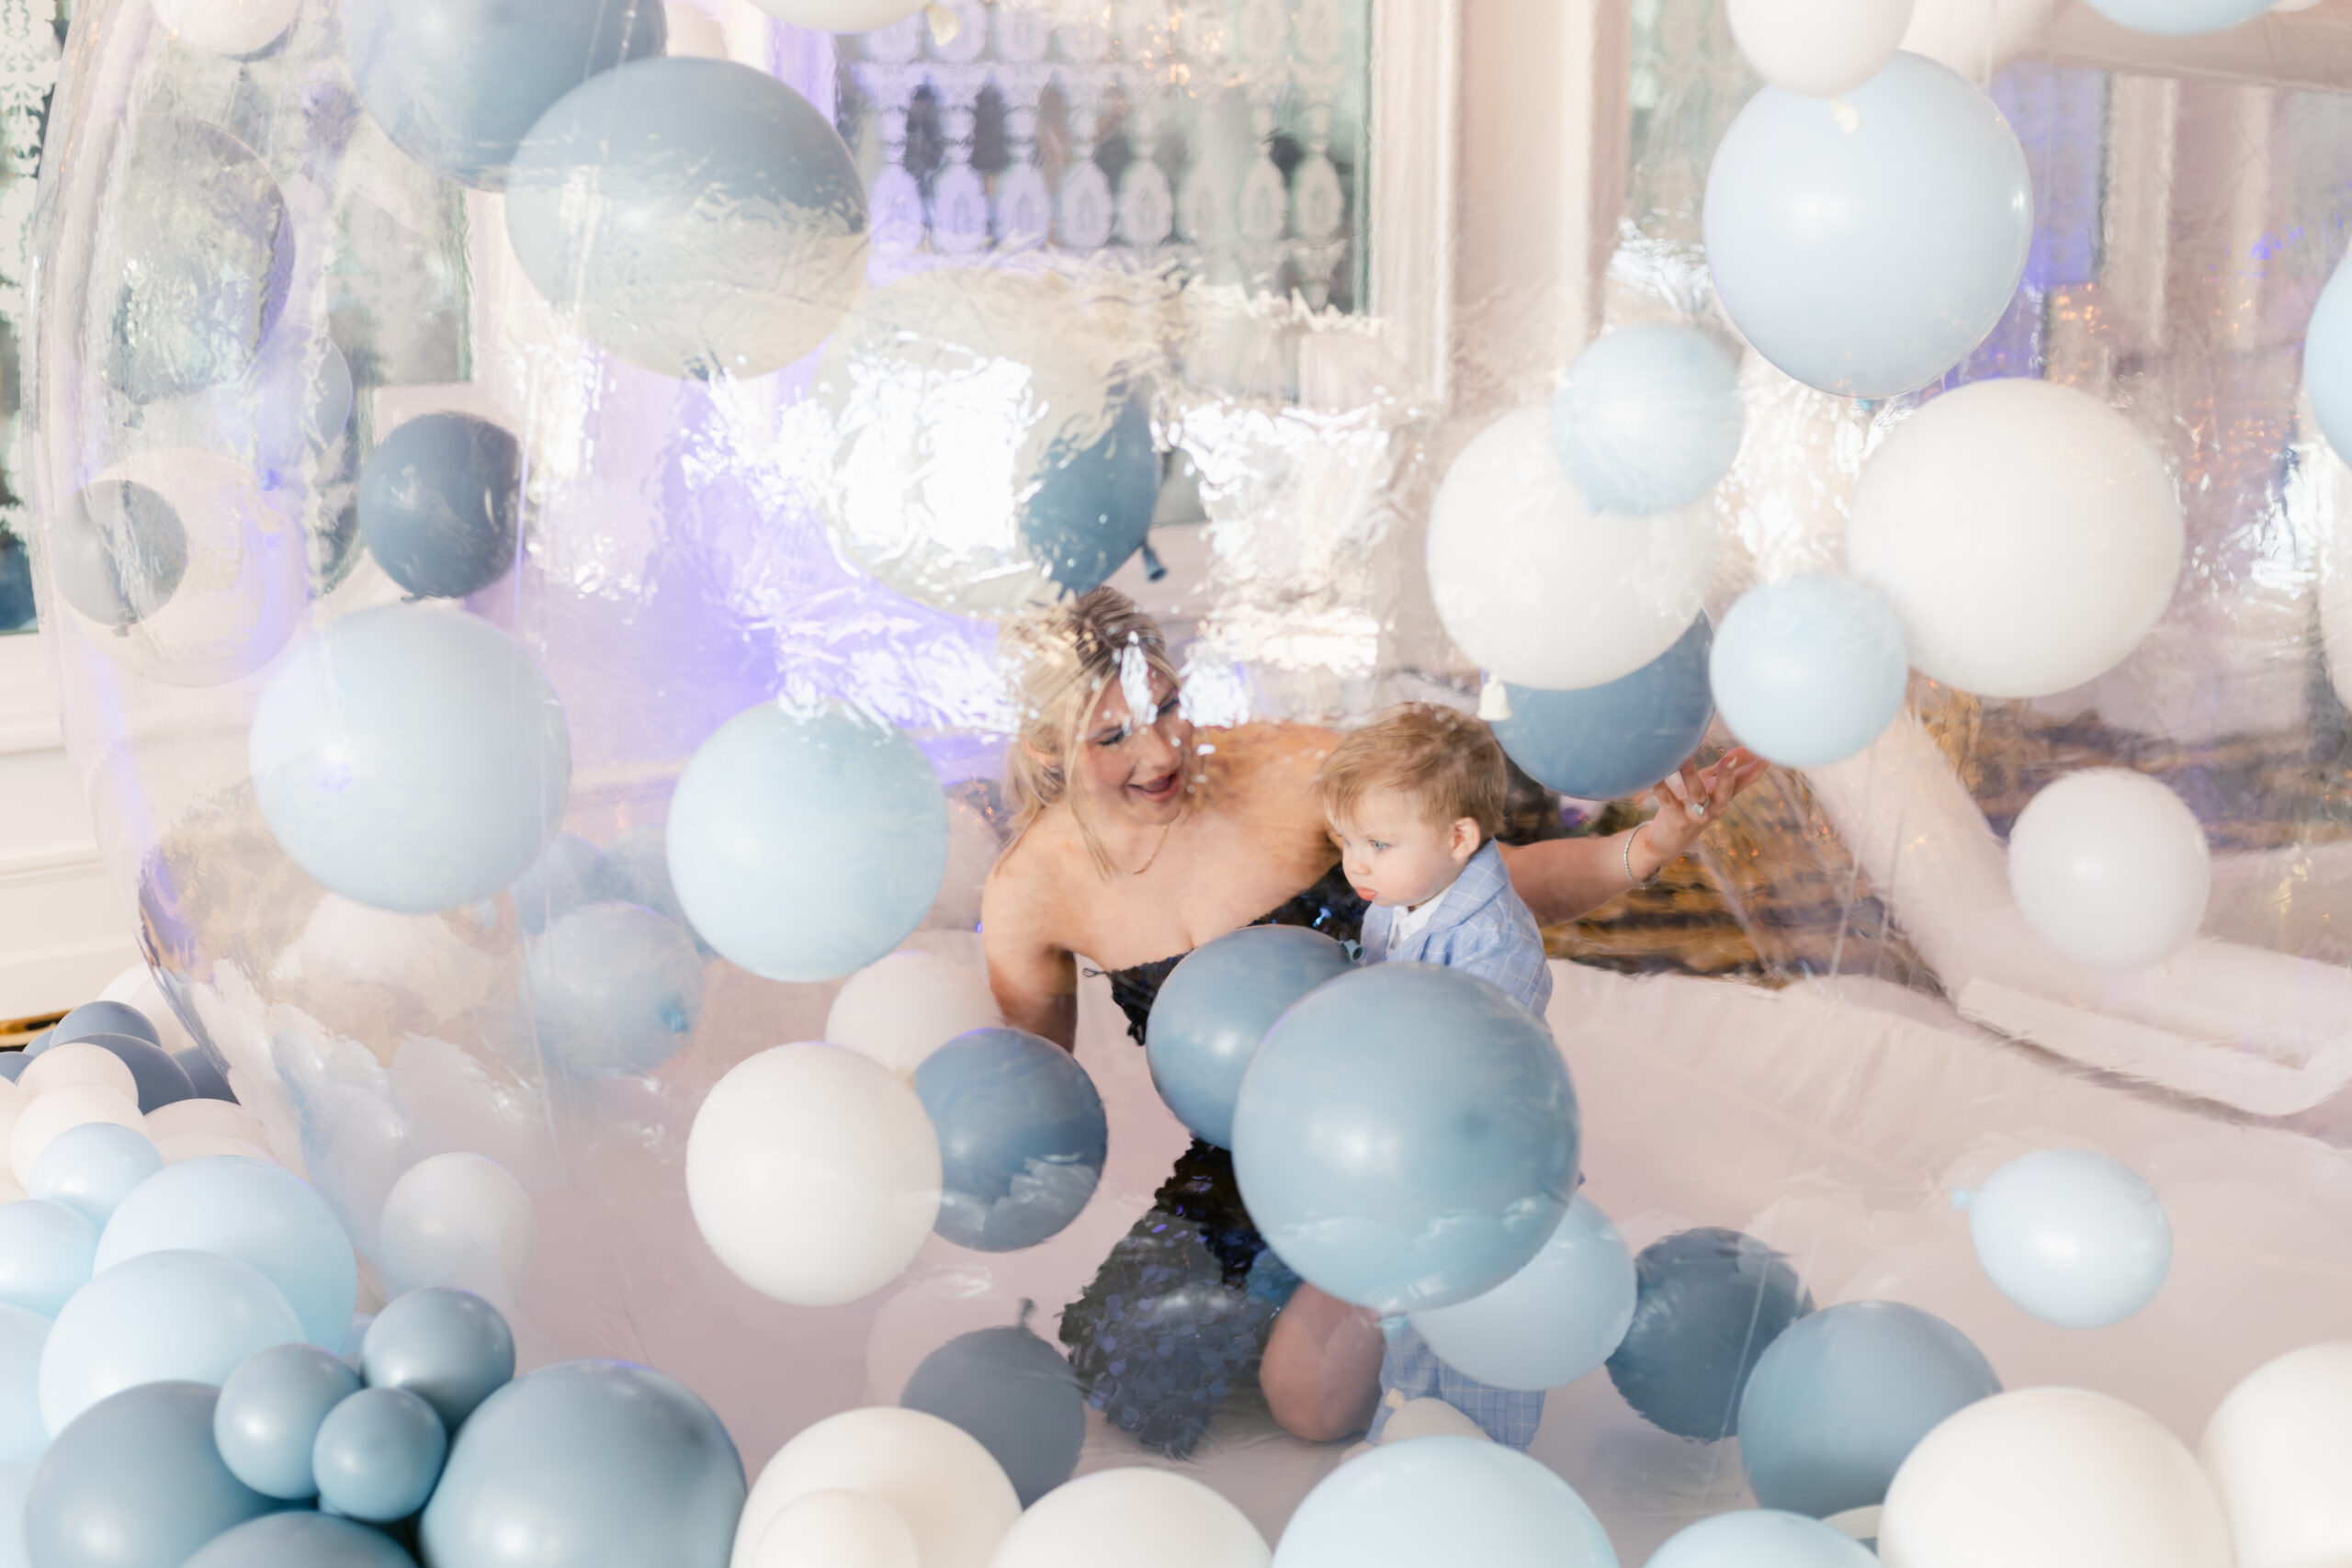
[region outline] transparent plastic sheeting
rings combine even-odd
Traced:
[[[434,1153],[487,1155],[530,1194],[532,1243],[472,1259],[467,1281],[509,1310],[527,1362],[600,1353],[646,1361],[712,1402],[752,1466],[820,1416],[897,1398],[915,1364],[957,1333],[1030,1319],[1046,1337],[1186,1145],[1096,976],[1083,981],[1078,1055],[1109,1108],[1109,1166],[1077,1222],[1041,1247],[986,1255],[933,1237],[899,1280],[849,1306],[798,1309],[760,1298],[703,1245],[685,1203],[683,1146],[703,1094],[752,1053],[822,1034],[838,985],[770,982],[697,947],[698,1001],[679,1050],[646,1071],[552,1072],[529,974],[554,897],[544,876],[440,914],[392,913],[328,892],[291,860],[261,815],[247,739],[273,665],[297,638],[404,596],[356,535],[353,492],[368,452],[409,421],[465,413],[513,433],[526,489],[514,561],[465,605],[528,650],[569,727],[559,828],[601,849],[607,894],[676,915],[660,862],[668,798],[689,756],[729,717],[766,698],[851,701],[913,736],[951,796],[945,884],[912,943],[978,972],[978,890],[1006,822],[996,793],[1010,721],[994,617],[1053,593],[1024,532],[1025,478],[1046,455],[1094,448],[1139,408],[1167,468],[1149,547],[1116,574],[1168,627],[1197,723],[1270,717],[1345,725],[1403,694],[1473,704],[1478,677],[1437,628],[1419,563],[1432,479],[1480,428],[1556,377],[1440,396],[1389,351],[1413,330],[1372,311],[1287,302],[1235,269],[1100,251],[865,247],[864,294],[772,376],[675,379],[594,347],[531,277],[515,200],[435,175],[358,109],[330,5],[305,0],[279,47],[239,60],[175,42],[141,0],[77,5],[44,178],[38,359],[28,436],[40,498],[42,615],[102,842],[176,1010],[385,1276],[377,1223],[392,1183]],[[1963,1329],[2012,1388],[2051,1382],[2114,1393],[2193,1438],[2225,1389],[2273,1355],[2342,1333],[2352,1269],[2352,977],[2340,670],[2352,663],[2344,468],[2297,417],[2301,333],[2352,205],[2352,108],[2322,93],[2063,68],[2019,58],[1989,79],[2032,170],[2033,246],[2016,300],[1949,382],[2036,376],[2095,393],[2157,446],[2187,505],[2186,566],[2164,619],[2130,659],[2077,692],[1997,702],[1914,680],[1907,709],[1869,752],[1805,775],[1776,770],[1707,840],[1703,872],[1560,931],[1552,1022],[1583,1100],[1588,1190],[1635,1246],[1699,1224],[1742,1229],[1786,1253],[1817,1302],[1912,1302]],[[2216,856],[2205,931],[2169,965],[2120,976],[2081,969],[2045,948],[2009,897],[2000,835],[2042,783],[2100,763],[2163,777],[2197,813]],[[2172,1215],[2177,1262],[2156,1303],[2119,1328],[2078,1334],[2026,1318],[1979,1273],[1951,1196],[2013,1154],[2052,1144],[2106,1150],[2153,1181]],[[1711,150],[1754,85],[1705,0],[1647,0],[1633,8],[1622,234],[1603,287],[1607,324],[1690,321],[1737,344],[1708,287],[1698,208]],[[1715,492],[1714,615],[1754,582],[1840,564],[1846,506],[1866,456],[1940,389],[1861,404],[1800,387],[1750,352],[1740,366],[1746,442]],[[1685,1442],[1644,1424],[1598,1373],[1553,1396],[1532,1450],[1594,1505],[1625,1561],[1743,1493],[1735,1447]],[[152,479],[183,529],[162,609],[126,617],[136,582],[66,592],[70,497]],[[1283,1437],[1245,1389],[1188,1463],[1273,1536],[1340,1450]],[[777,26],[729,45],[832,114],[860,44]],[[240,298],[121,316],[124,269],[162,254],[187,278],[247,277]],[[1094,1419],[1081,1468],[1157,1461]],[[661,356],[700,327],[648,319]]]

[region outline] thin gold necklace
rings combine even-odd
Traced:
[[[1131,877],[1138,877],[1149,871],[1164,849],[1174,829],[1184,818],[1181,812],[1179,818],[1172,819],[1163,829],[1162,836],[1142,865],[1131,871],[1125,871],[1121,874]]]

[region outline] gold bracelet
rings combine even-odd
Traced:
[[[1634,874],[1631,863],[1631,853],[1634,841],[1647,823],[1638,825],[1626,835],[1623,851],[1623,866],[1629,887],[1638,887],[1649,886],[1655,883],[1664,868],[1663,864],[1646,879],[1636,879]]]

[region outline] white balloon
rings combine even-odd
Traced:
[[[247,1158],[275,1165],[278,1162],[263,1143],[246,1138],[200,1131],[172,1134],[153,1141],[166,1167],[194,1159],[225,1156]]]
[[[519,1181],[494,1160],[471,1153],[447,1153],[424,1159],[401,1176],[386,1198],[380,1219],[379,1260],[397,1292],[435,1286],[466,1290],[495,1303],[511,1304],[527,1276],[535,1249],[536,1227],[531,1198]]]
[[[2252,1373],[2226,1396],[2206,1427],[2200,1450],[2201,1461],[2219,1495],[2234,1540],[2236,1568],[2316,1568],[2352,1562],[2352,1341],[2312,1345],[2279,1357]]]
[[[1636,1270],[1623,1238],[1604,1213],[1578,1193],[1535,1258],[1500,1285],[1466,1302],[1410,1314],[1413,1325],[1443,1361],[1472,1379],[1532,1393],[1563,1386],[1593,1371],[1616,1351],[1632,1322],[1637,1299]]]
[[[707,58],[723,60],[730,58],[723,28],[716,18],[690,0],[664,0],[667,37],[663,53],[670,58]]]
[[[268,48],[286,33],[300,8],[300,0],[151,0],[158,22],[183,46],[228,56],[250,55]]]
[[[269,1140],[259,1120],[241,1106],[225,1100],[198,1098],[167,1104],[145,1114],[146,1134],[159,1144],[165,1138],[192,1134],[208,1134],[266,1146]]]
[[[100,1046],[84,1042],[74,1042],[51,1047],[26,1066],[17,1083],[21,1092],[30,1099],[72,1084],[92,1084],[135,1102],[138,1097],[136,1080],[124,1061]]]
[[[1164,1469],[1128,1467],[1094,1472],[1065,1483],[1036,1501],[1012,1527],[996,1551],[989,1568],[1093,1568],[1114,1558],[1125,1568],[1266,1568],[1272,1555],[1261,1534],[1232,1503],[1199,1481]]]
[[[162,1048],[176,1057],[199,1047],[164,995],[153,971],[141,961],[120,973],[100,992],[100,999],[121,1002],[140,1011],[156,1030]]]
[[[2136,969],[2162,963],[2195,934],[2207,908],[2211,886],[2211,854],[2202,827],[2179,796],[2159,781],[2131,771],[2109,768],[2071,773],[2041,790],[2020,813],[2010,832],[2007,866],[2012,891],[2028,923],[2052,948],[2079,963],[2104,969]]]
[[[747,1568],[922,1568],[915,1536],[898,1511],[886,1502],[867,1494],[839,1489],[808,1492],[779,1511],[756,1540]]]
[[[1726,17],[1736,42],[1746,60],[1768,83],[1809,96],[1834,96],[1854,88],[1876,74],[1893,55],[1912,21],[1914,0],[1726,0]]]
[[[1898,1469],[1883,1506],[1877,1550],[1890,1568],[2232,1568],[2228,1533],[2212,1487],[2186,1445],[2153,1417],[2111,1397],[2081,1390],[2043,1388],[2007,1393],[1968,1406],[1928,1433]]]
[[[729,1568],[755,1568],[755,1553],[770,1526],[786,1508],[813,1493],[844,1489],[870,1495],[894,1509],[914,1536],[921,1568],[986,1568],[991,1554],[1022,1511],[1012,1483],[985,1447],[960,1428],[925,1412],[871,1406],[848,1411],[810,1426],[776,1452],[749,1493],[736,1537]]]
[[[1532,406],[1506,414],[1483,430],[1453,461],[1431,505],[1425,561],[1438,617],[1461,649],[1498,680],[1544,689],[1576,689],[1611,682],[1649,663],[1683,636],[1699,612],[1716,556],[1717,526],[1711,502],[1641,518],[1591,512],[1558,459],[1549,406]]]
[[[1852,500],[1847,546],[1849,570],[1887,593],[1902,620],[1913,666],[1934,680],[1987,697],[2035,697],[2087,683],[2128,656],[2164,614],[2178,575],[2184,539],[2182,511],[2171,479],[2153,446],[2122,416],[2081,390],[2039,380],[2006,378],[1973,383],[1936,398],[1888,436],[1866,462]]]
[[[5,1156],[17,1119],[30,1099],[15,1081],[0,1078],[0,1156]],[[0,1156],[0,1168],[5,1168],[6,1160]]]
[[[2057,5],[2057,0],[1917,0],[1911,21],[1900,46],[1903,51],[1933,59],[1980,85],[1989,81],[1994,73],[2039,41]]]
[[[943,955],[910,948],[889,954],[850,978],[837,997],[826,1021],[826,1041],[855,1051],[902,1075],[910,1075],[938,1046],[968,1031],[1003,1026],[1003,1018],[986,977]]]
[[[793,26],[835,32],[860,32],[888,27],[924,10],[929,0],[753,0],[763,9]]]
[[[73,1127],[95,1122],[109,1122],[143,1133],[143,1122],[134,1101],[107,1088],[89,1083],[70,1083],[31,1098],[15,1122],[8,1146],[9,1167],[18,1187],[28,1189],[39,1158],[55,1138]]]
[[[860,1299],[899,1277],[918,1253],[938,1217],[943,1165],[936,1136],[920,1100],[908,1082],[858,1053],[823,1043],[777,1046],[740,1063],[713,1088],[695,1118],[686,1150],[686,1190],[698,1228],[719,1259],[745,1283],[775,1299],[802,1305],[831,1305]]]
[[[2269,7],[2269,0],[2085,0],[2091,9],[2132,30],[2165,36],[2183,37],[2218,32],[2253,19]]]

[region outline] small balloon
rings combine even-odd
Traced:
[[[1868,584],[1826,574],[1807,574],[1753,587],[1732,606],[1716,633],[1709,666],[1713,699],[1726,725],[1746,747],[1774,763],[1799,768],[1824,766],[1860,752],[1878,738],[1903,705],[1908,682],[1908,658],[1899,621],[1884,596]]]
[[[2009,837],[2007,868],[2010,886],[2027,923],[2055,951],[2081,964],[2109,970],[2141,969],[2162,964],[2193,938],[2206,912],[2211,884],[2211,854],[2203,827],[2181,798],[2160,781],[2125,769],[2103,768],[2065,774],[2039,792],[2016,819]]]
[[[1316,931],[1273,924],[1234,931],[1202,943],[1175,966],[1155,997],[1147,1026],[1147,1055],[1155,1086],[1171,1111],[1195,1135],[1219,1147],[1232,1147],[1234,1110],[1245,1072],[1275,1019],[1315,988],[1352,970],[1353,964],[1338,942]]]
[[[391,579],[413,597],[462,598],[499,581],[513,567],[516,553],[523,464],[521,446],[510,431],[462,413],[433,413],[409,420],[380,440],[361,468],[357,493],[358,523],[368,551]]]
[[[72,1128],[93,1122],[107,1122],[139,1132],[143,1124],[135,1102],[112,1088],[85,1082],[66,1084],[33,1095],[16,1116],[8,1143],[9,1168],[17,1186],[29,1190],[41,1156],[54,1140]],[[109,1056],[109,1065],[119,1066]]]
[[[51,567],[60,592],[74,609],[100,626],[124,629],[161,610],[185,578],[189,562],[187,532],[169,501],[145,486],[119,479],[96,481],[74,493],[50,527]]]
[[[31,1100],[70,1085],[97,1087],[127,1100],[136,1100],[138,1082],[128,1066],[118,1056],[90,1039],[53,1043],[17,1079],[18,1089]]]
[[[2065,1328],[2108,1327],[2135,1314],[2154,1298],[2168,1274],[2173,1247],[2170,1223],[2158,1195],[2138,1174],[2110,1157],[2086,1150],[2042,1150],[2016,1158],[1994,1172],[1969,1200],[1970,1234],[1979,1260],[2001,1292],[2032,1316]]]
[[[1726,18],[1740,53],[1766,82],[1797,94],[1831,98],[1862,85],[1886,65],[1902,41],[1913,17],[1914,0],[1726,0]]]
[[[1419,1568],[1436,1562],[1476,1563],[1481,1568],[1615,1568],[1618,1560],[1596,1516],[1571,1486],[1540,1462],[1498,1443],[1458,1437],[1437,1436],[1380,1446],[1332,1471],[1306,1495],[1285,1527],[1274,1556],[1274,1568]]]
[[[1160,460],[1153,444],[1148,404],[1142,397],[1131,395],[1102,438],[1079,452],[1048,452],[1046,468],[1023,507],[1021,536],[1046,574],[1069,594],[1080,594],[1098,587],[1142,547],[1157,505],[1161,478]]]
[[[142,1113],[197,1098],[195,1087],[181,1064],[160,1047],[135,1037],[93,1033],[75,1043],[94,1045],[116,1057],[130,1071],[136,1102]]]
[[[357,1287],[356,1262],[350,1241],[324,1199],[304,1181],[275,1165],[246,1159],[214,1157],[175,1165],[139,1186],[116,1211],[100,1240],[96,1266],[100,1271],[143,1254],[189,1247],[237,1259],[260,1272],[282,1291],[301,1318],[305,1338],[318,1346],[336,1344],[354,1309]]]
[[[430,1156],[403,1173],[388,1194],[379,1226],[379,1257],[383,1273],[402,1291],[435,1285],[471,1292],[485,1298],[512,1301],[527,1278],[536,1246],[536,1225],[531,1199],[520,1182],[499,1163],[481,1155],[458,1152]]]
[[[1596,339],[1572,362],[1553,408],[1553,434],[1562,464],[1593,510],[1634,515],[1676,511],[1702,500],[1722,479],[1738,453],[1744,423],[1736,364],[1715,339],[1694,328],[1652,323],[1624,327]]]
[[[60,1310],[43,1352],[40,1380],[42,1416],[51,1435],[61,1435],[76,1417],[109,1396],[143,1383],[178,1380],[207,1384],[206,1444],[210,1452],[210,1395],[251,1354],[302,1339],[301,1321],[278,1287],[242,1262],[204,1251],[150,1252],[113,1265],[96,1275]]]
[[[458,1431],[482,1402],[511,1381],[515,1370],[514,1337],[503,1318],[489,1303],[469,1292],[435,1287],[410,1291],[388,1303],[367,1330],[360,1350],[361,1372],[371,1388],[405,1388],[427,1401],[449,1431]]]
[[[50,1145],[36,1164],[28,1194],[70,1208],[101,1229],[132,1190],[163,1168],[164,1159],[144,1134],[108,1122],[93,1122],[68,1130]]]
[[[1803,1515],[1767,1509],[1716,1515],[1676,1533],[1649,1558],[1647,1568],[1874,1568],[1880,1560],[1869,1550],[1838,1530]]]
[[[414,1560],[385,1532],[322,1513],[290,1511],[263,1516],[224,1532],[187,1560],[181,1568],[414,1568]]]
[[[288,1502],[316,1496],[319,1489],[313,1466],[313,1445],[330,1411],[363,1389],[360,1374],[339,1357],[311,1345],[283,1345],[263,1350],[239,1365],[222,1385],[214,1417],[214,1438],[223,1461],[241,1483],[264,1495]]]
[[[1532,1392],[1564,1386],[1597,1369],[1616,1350],[1631,1323],[1636,1301],[1636,1274],[1625,1243],[1605,1213],[1578,1194],[1535,1259],[1495,1289],[1459,1304],[1413,1313],[1411,1323],[1442,1360],[1469,1377],[1503,1388]]]
[[[29,1197],[0,1207],[0,1303],[52,1318],[90,1278],[99,1235],[97,1226],[86,1214],[65,1203]]]
[[[753,1553],[772,1522],[810,1494],[846,1490],[873,1497],[894,1510],[913,1535],[922,1568],[988,1568],[994,1551],[1022,1511],[1013,1488],[988,1450],[976,1439],[949,1422],[916,1410],[862,1407],[818,1421],[784,1445],[763,1468],[744,1506],[729,1568],[753,1568]]]
[[[1159,1468],[1125,1467],[1096,1472],[1057,1489],[1028,1508],[1008,1531],[991,1561],[991,1568],[1091,1568],[1103,1560],[1105,1542],[1117,1540],[1122,1568],[1267,1568],[1272,1558],[1260,1531],[1232,1502],[1199,1480]]]
[[[1493,722],[1494,735],[1513,761],[1545,786],[1579,800],[1610,800],[1635,795],[1671,775],[1694,754],[1715,711],[1707,674],[1713,631],[1702,612],[1672,647],[1643,668],[1608,683],[1578,690],[1551,691],[1515,685],[1507,687],[1510,716]]]
[[[916,1368],[900,1397],[900,1406],[945,1419],[978,1440],[1004,1471],[1024,1509],[1069,1479],[1075,1471],[1085,1435],[1085,1398],[1064,1356],[1023,1326],[1005,1326],[962,1334],[933,1351]]]
[[[579,908],[555,919],[529,949],[528,968],[531,1007],[543,1057],[555,1071],[575,1076],[649,1073],[674,1055],[700,1020],[705,990],[702,961],[686,931],[650,909],[626,903],[603,903]]]
[[[311,1461],[322,1507],[342,1516],[369,1523],[389,1524],[418,1513],[431,1495],[448,1450],[448,1434],[433,1407],[414,1393],[399,1387],[366,1388],[337,1404],[327,1415],[316,1435]]]
[[[234,1527],[277,1507],[276,1502],[243,1485],[226,1468],[213,1446],[212,1427],[217,1389],[191,1381],[157,1381],[131,1387],[95,1404],[84,1417],[60,1432],[34,1472],[24,1509],[24,1537],[30,1562],[45,1568],[180,1568],[208,1542]]]
[[[62,1043],[107,1035],[130,1037],[161,1046],[164,1042],[153,1021],[138,1009],[118,1001],[101,1000],[84,1004],[66,1014],[50,1032],[54,1042]]]
[[[1634,1259],[1638,1286],[1634,1320],[1607,1364],[1613,1385],[1637,1414],[1671,1436],[1713,1442],[1734,1433],[1744,1390],[1756,1363],[1786,1328],[1814,1309],[1793,1269],[1778,1254],[1745,1235],[1725,1229],[1702,1228],[1671,1235],[1644,1249]]]
[[[854,1050],[902,1075],[911,1075],[932,1053],[952,1039],[977,1030],[1002,1027],[1004,1020],[985,975],[944,956],[918,949],[903,949],[874,962],[851,977],[837,995],[828,1014],[824,1033],[826,1042]]]
[[[936,1231],[959,1246],[997,1253],[1034,1246],[1066,1228],[1092,1196],[1106,1156],[1108,1134],[1102,1100],[1090,1077],[1070,1054],[1033,1033],[998,1027],[951,1040],[927,1058],[914,1074],[913,1086],[938,1138],[944,1174]]]

